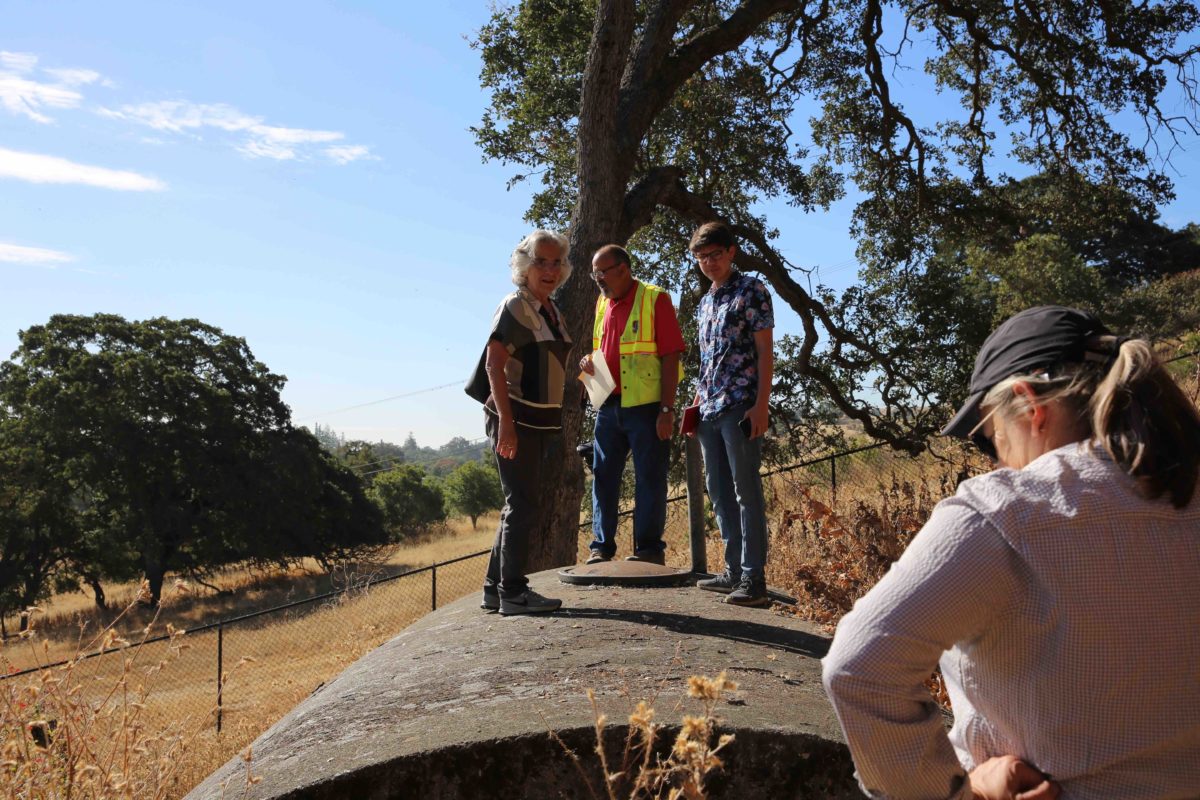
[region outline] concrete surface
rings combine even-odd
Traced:
[[[228,797],[267,798],[547,798],[592,796],[579,773],[546,731],[553,729],[579,754],[600,797],[599,769],[594,752],[593,715],[585,691],[593,687],[610,722],[610,753],[619,753],[628,714],[639,699],[653,699],[657,722],[676,727],[661,737],[668,748],[683,714],[698,714],[698,702],[685,697],[689,675],[726,673],[740,685],[718,708],[719,731],[737,736],[726,755],[726,769],[709,784],[709,797],[858,797],[841,735],[820,683],[818,662],[829,640],[791,615],[723,604],[723,596],[691,587],[649,588],[566,585],[551,570],[531,577],[536,591],[563,599],[564,609],[555,614],[508,617],[483,613],[474,594],[430,614],[354,664],[291,711],[254,743],[252,771],[263,780],[245,788],[245,765],[236,757],[188,794],[188,800]]]

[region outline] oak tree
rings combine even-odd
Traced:
[[[796,311],[804,334],[789,345],[804,391],[817,393],[873,436],[914,451],[942,420],[945,399],[927,379],[930,361],[960,352],[914,328],[926,320],[877,304],[869,291],[846,300],[809,289],[805,273],[775,248],[776,232],[762,210],[764,201],[782,201],[807,212],[823,209],[852,186],[860,194],[852,227],[862,261],[893,276],[903,275],[936,245],[932,233],[970,210],[1001,154],[1029,165],[1030,170],[1076,174],[1152,198],[1166,197],[1170,187],[1145,146],[1194,131],[1194,48],[1180,43],[1200,18],[1192,3],[1058,0],[937,0],[885,3],[880,0],[526,0],[497,10],[475,38],[490,103],[475,134],[485,156],[515,166],[514,180],[541,180],[528,215],[531,221],[570,229],[572,276],[558,295],[576,341],[588,340],[595,290],[587,278],[591,253],[608,242],[629,243],[662,277],[687,286],[685,235],[699,223],[721,218],[732,225],[743,243],[736,264],[764,275],[778,299]],[[581,467],[566,448],[557,477],[544,488],[546,499],[532,560],[544,568],[574,558]],[[943,96],[934,119],[912,113],[896,74],[911,65],[928,72]],[[1144,120],[1149,136],[1136,142],[1112,122],[1124,110]],[[1170,81],[1182,89],[1182,116],[1160,101]],[[579,433],[580,411],[568,407],[564,421],[569,442]]]

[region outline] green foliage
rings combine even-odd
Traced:
[[[79,516],[73,508],[74,490],[57,465],[49,462],[44,453],[31,445],[19,419],[0,416],[0,611],[26,608],[44,597],[49,589],[51,576],[67,562],[83,536]]]
[[[1108,317],[1111,321],[1110,327],[1121,332],[1145,337],[1155,340],[1171,340],[1200,332],[1200,269],[1166,276],[1144,286],[1132,287],[1115,299]]]
[[[322,558],[383,539],[378,518],[354,476],[324,455],[312,434],[291,428],[288,411],[278,395],[284,381],[255,359],[244,341],[198,321],[159,318],[133,323],[115,315],[58,316],[22,332],[14,358],[0,365],[0,400],[6,461],[21,473],[17,521],[33,532],[44,531],[67,550],[56,565],[88,581],[128,577],[130,556],[149,580],[153,603],[158,601],[166,572],[201,572],[245,558],[281,561],[306,555]]]
[[[427,530],[431,525],[446,520],[445,497],[442,488],[435,479],[418,466],[407,464],[379,475],[367,494],[381,511],[385,527],[395,542]]]
[[[1004,3],[757,2],[728,0],[526,0],[497,8],[474,42],[482,57],[481,82],[491,99],[475,135],[486,157],[516,166],[515,181],[538,175],[542,182],[529,211],[530,220],[572,229],[572,261],[580,273],[592,249],[608,241],[628,242],[640,258],[644,276],[685,293],[700,284],[686,256],[686,234],[699,223],[720,217],[733,224],[743,243],[739,267],[760,271],[800,317],[806,332],[790,349],[779,396],[792,400],[818,392],[818,406],[852,417],[871,435],[914,450],[944,419],[944,410],[959,389],[960,366],[929,359],[972,357],[982,328],[1018,297],[1051,296],[1082,303],[1095,295],[1097,280],[1110,290],[1194,266],[1194,241],[1156,224],[1153,206],[1170,195],[1170,183],[1147,151],[1155,141],[1134,142],[1112,122],[1129,109],[1168,144],[1196,121],[1164,111],[1159,102],[1172,80],[1187,102],[1194,100],[1195,49],[1180,42],[1200,23],[1200,12],[1190,2],[1094,4],[1052,0],[1031,13]],[[811,213],[841,197],[847,182],[861,195],[852,226],[868,281],[840,298],[809,286],[774,244],[777,232],[761,212],[761,200],[778,199]],[[935,80],[943,100],[920,122],[908,115],[898,74],[921,68]],[[594,288],[572,279],[559,298],[573,311],[587,308]],[[988,171],[1005,153],[1038,177],[1018,182]],[[779,409],[792,419],[807,419],[812,409]],[[979,255],[971,269],[964,258],[972,246]],[[1050,269],[1040,288],[1035,269]]]
[[[474,530],[479,516],[492,510],[500,509],[504,503],[504,497],[497,470],[494,465],[480,462],[466,462],[450,473],[445,482],[446,499],[452,509],[470,518]]]
[[[1051,304],[1082,308],[1096,312],[1102,308],[1105,297],[1105,286],[1099,274],[1086,266],[1081,257],[1071,250],[1064,240],[1053,234],[1036,234],[1017,243],[1009,255],[993,256],[978,248],[968,248],[965,261],[975,277],[988,287],[994,299],[993,327],[1016,313],[1034,306]]]

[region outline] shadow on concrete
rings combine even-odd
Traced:
[[[676,633],[719,638],[742,643],[766,646],[817,659],[821,658],[828,652],[829,640],[812,634],[788,629],[773,624],[724,619],[640,609],[594,608],[573,606],[557,613],[563,617],[614,620],[662,628]]]

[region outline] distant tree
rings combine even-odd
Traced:
[[[402,450],[406,463],[425,463],[432,462],[438,456],[438,452],[430,447],[423,447],[418,444],[412,432],[410,432],[406,438],[402,446]]]
[[[84,501],[93,527],[85,544],[95,552],[135,554],[150,585],[152,603],[158,603],[167,571],[197,571],[260,554],[267,547],[294,553],[306,549],[295,541],[321,541],[325,534],[295,525],[289,535],[281,522],[297,509],[312,508],[310,498],[321,495],[327,486],[318,480],[280,480],[275,467],[280,448],[303,439],[300,451],[322,464],[316,438],[291,428],[288,410],[279,395],[284,380],[255,359],[244,341],[196,320],[155,319],[132,323],[116,315],[58,316],[20,333],[20,346],[12,360],[0,364],[0,404],[17,423],[21,444],[53,467],[49,473]],[[87,566],[79,555],[74,567],[82,576]],[[345,522],[326,518],[322,524],[338,526]],[[364,526],[353,530],[378,538]],[[306,474],[331,479],[318,470]]]
[[[443,491],[434,478],[416,465],[403,465],[379,476],[368,491],[368,495],[376,504],[382,513],[385,527],[395,540],[400,540],[412,534],[424,531],[431,525],[446,520],[445,498]]]
[[[284,507],[266,504],[244,509],[247,518],[257,520],[260,535],[248,543],[246,558],[283,565],[303,557],[312,557],[328,570],[337,562],[363,555],[364,550],[385,545],[389,540],[379,508],[367,497],[366,485],[358,473],[319,446],[315,438],[303,429],[274,431],[269,437],[262,491],[289,499]]]
[[[312,432],[315,437],[324,449],[330,452],[335,452],[345,439],[328,426],[323,426],[319,423],[315,423]]]
[[[381,440],[372,444],[373,449],[379,458],[384,459],[389,459],[390,463],[397,465],[404,463],[405,459],[403,446]]]
[[[446,480],[446,495],[451,508],[471,518],[473,530],[477,527],[477,518],[489,511],[501,508],[505,502],[498,473],[494,466],[489,467],[479,462],[468,462],[461,465],[450,474]]]

